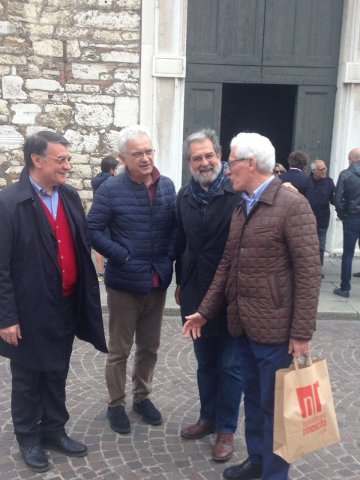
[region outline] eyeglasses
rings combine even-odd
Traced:
[[[228,160],[228,168],[231,170],[233,167],[235,163],[240,162],[247,160],[248,160],[253,157],[248,157],[246,158],[241,158],[233,160],[232,161]]]
[[[279,174],[282,172],[279,170],[274,170],[273,173],[275,174]]]
[[[154,149],[148,149],[144,151],[127,152],[125,153],[135,159],[140,159],[144,156],[148,157],[152,157],[154,155],[155,151]]]
[[[57,157],[49,155],[46,155],[47,158],[50,158],[54,160],[57,165],[63,165],[67,162],[70,164],[72,160],[72,157],[70,156],[61,157]]]
[[[313,169],[316,171],[321,172],[326,172],[327,170],[327,169],[325,166],[324,168],[317,169]]]
[[[209,152],[204,155],[199,155],[195,156],[190,159],[192,163],[201,163],[204,159],[209,162],[213,160],[216,156],[217,155],[213,152]]]

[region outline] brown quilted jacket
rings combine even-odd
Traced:
[[[285,342],[291,338],[310,340],[314,332],[321,277],[321,272],[316,221],[309,204],[303,195],[282,186],[282,182],[276,177],[265,190],[247,218],[244,204],[240,204],[233,214],[231,226],[224,254],[211,285],[198,310],[209,321],[214,321],[219,307],[227,302],[228,329],[232,336],[239,336],[246,332],[248,337],[259,343],[274,344]]]

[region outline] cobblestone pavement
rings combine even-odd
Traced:
[[[50,451],[51,470],[43,474],[34,474],[24,467],[13,435],[10,417],[10,382],[8,361],[0,358],[0,416],[1,420],[0,439],[0,480],[43,478],[47,480],[93,479],[116,480],[219,480],[226,465],[213,462],[210,458],[214,435],[209,436],[197,441],[184,441],[179,436],[180,425],[196,421],[199,407],[194,369],[195,365],[191,342],[183,338],[179,331],[179,317],[164,317],[162,344],[155,378],[153,400],[160,407],[166,422],[159,427],[152,427],[143,423],[135,413],[131,412],[131,398],[127,407],[132,425],[132,433],[128,435],[118,435],[110,429],[105,417],[106,411],[106,390],[104,384],[104,356],[82,342],[75,342],[67,391],[69,412],[71,416],[68,426],[68,433],[89,446],[89,456],[82,458],[68,458],[56,452]],[[291,479],[323,480],[360,479],[360,371],[359,322],[350,320],[336,321],[320,320],[314,342],[314,356],[327,356],[342,439],[342,443],[308,456],[291,468]],[[243,437],[243,413],[241,409],[238,432],[235,441],[235,454],[227,465],[241,462],[246,455]]]

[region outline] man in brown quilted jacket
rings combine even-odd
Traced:
[[[315,217],[306,198],[297,192],[283,186],[281,181],[272,174],[275,161],[275,149],[267,138],[255,133],[240,133],[232,140],[228,174],[234,190],[242,192],[242,200],[234,213],[225,251],[212,283],[197,312],[189,316],[183,328],[184,334],[197,339],[201,334],[201,327],[207,322],[215,321],[216,313],[223,304],[227,303],[228,328],[231,335],[237,337],[243,374],[243,389],[245,397],[245,435],[248,453],[248,458],[240,464],[227,468],[222,475],[227,479],[234,480],[253,479],[288,480],[289,464],[273,453],[273,420],[275,373],[278,369],[288,367],[293,357],[309,356],[311,339],[314,331],[321,276],[319,249]]]

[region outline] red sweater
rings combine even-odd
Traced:
[[[75,292],[78,275],[76,252],[70,226],[60,197],[59,195],[58,209],[56,219],[54,219],[44,202],[40,199],[47,217],[53,230],[58,242],[58,261],[62,276],[62,280],[63,296],[68,296]]]

